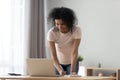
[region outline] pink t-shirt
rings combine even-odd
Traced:
[[[55,43],[56,48],[56,52],[58,59],[61,65],[62,64],[70,64],[71,62],[71,54],[73,45],[74,39],[80,39],[81,37],[81,31],[80,27],[75,27],[77,26],[73,27],[72,34],[71,32],[65,33],[63,33],[58,30],[54,30],[54,28],[51,28],[48,32],[47,40],[50,41],[54,41]]]

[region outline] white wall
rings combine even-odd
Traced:
[[[119,37],[120,31],[120,0],[46,0],[47,4],[47,8],[48,10],[47,12],[54,7],[65,6],[63,7],[68,7],[72,9],[76,12],[79,22],[78,26],[79,25],[81,27],[83,35],[82,38],[81,44],[79,48],[79,54],[83,55],[85,59],[83,62],[83,65],[86,66],[98,66],[98,63],[101,62],[103,68],[104,67],[120,67],[120,46],[120,35]]]

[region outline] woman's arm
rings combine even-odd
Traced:
[[[59,63],[56,52],[55,43],[54,41],[50,41],[48,42],[51,54],[51,56],[53,60],[54,64],[58,71],[59,71],[60,75],[65,75],[66,74],[64,70],[63,72],[63,70]]]
[[[75,39],[73,45],[73,47],[71,55],[71,72],[70,70],[71,74],[75,72],[76,65],[78,53],[78,49],[81,39]]]

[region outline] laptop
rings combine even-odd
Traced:
[[[55,70],[52,59],[40,58],[42,59],[38,58],[30,58],[28,59],[27,60],[27,65],[28,73],[30,76],[34,76],[47,77],[52,77],[57,76],[55,72]]]

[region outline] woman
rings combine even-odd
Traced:
[[[81,32],[80,28],[75,25],[76,21],[77,20],[73,11],[74,10],[64,7],[59,7],[57,8],[53,8],[49,14],[48,17],[49,20],[51,20],[54,27],[49,30],[48,33],[47,39],[48,41],[49,47],[51,54],[56,70],[56,74],[63,75],[69,75],[69,74],[73,75],[77,74],[79,66],[77,59],[78,53],[78,49],[81,39]]]

